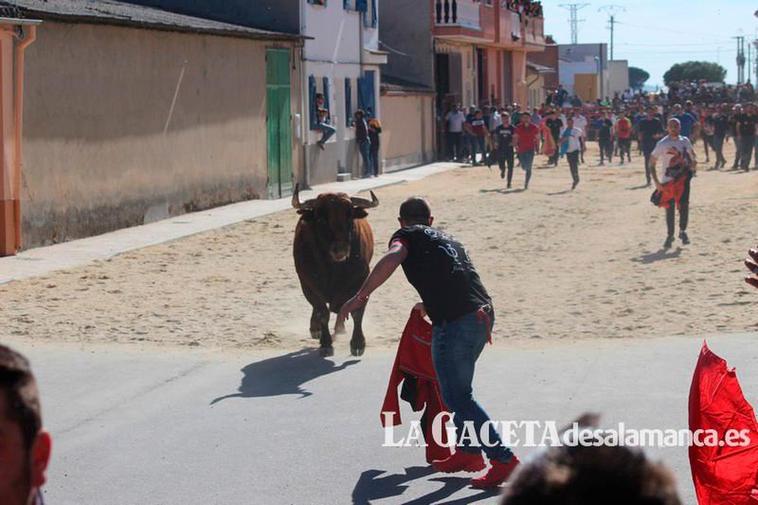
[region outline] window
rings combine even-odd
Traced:
[[[326,109],[328,116],[326,117],[331,117],[330,110],[331,112],[330,105],[330,82],[328,77],[323,77],[322,82],[323,80],[323,85],[322,90],[324,98],[323,104],[323,108]]]
[[[327,5],[327,0],[307,0],[309,4],[325,6]]]
[[[310,113],[309,124],[311,130],[317,130],[318,126],[321,121],[320,117],[320,113],[326,113],[325,119],[328,121],[331,117],[330,110],[330,82],[328,77],[322,77],[322,89],[320,93],[317,87],[317,78],[311,74],[308,79]]]
[[[378,23],[377,7],[376,2],[379,0],[356,0],[359,5],[358,10],[363,13],[364,26],[370,28],[376,28]]]
[[[358,78],[358,107],[364,111],[368,115],[372,115],[376,112],[375,81],[375,71],[366,71],[364,77]]]
[[[316,85],[316,80],[314,75],[310,75],[308,81],[309,92],[310,114],[310,122],[309,120],[311,130],[316,130],[318,126],[318,96]]]
[[[345,106],[346,126],[351,128],[352,124],[352,118],[353,114],[352,107],[352,86],[350,78],[345,78]]]

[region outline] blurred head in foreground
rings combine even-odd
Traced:
[[[545,451],[534,459],[526,462],[510,483],[502,501],[503,505],[680,505],[673,476],[669,470],[659,463],[651,462],[641,451],[619,446],[587,446],[569,447],[563,446]]]
[[[42,429],[40,402],[36,383],[28,361],[20,354],[5,346],[0,345],[0,505],[29,505],[35,503],[39,490],[46,480],[45,475],[50,455],[51,447],[50,435]]]

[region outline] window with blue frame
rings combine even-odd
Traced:
[[[378,0],[357,0],[358,2],[362,2],[362,9],[358,9],[363,13],[364,26],[370,28],[376,28],[378,24],[377,3]]]
[[[375,113],[376,109],[375,71],[366,71],[363,77],[358,78],[358,107],[364,111],[367,115]]]
[[[319,93],[317,79],[314,75],[310,75],[308,79],[309,103],[309,125],[311,130],[317,130],[319,124],[322,120],[331,123],[330,97],[330,81],[328,77],[323,77],[321,81],[323,86]]]
[[[346,124],[347,128],[352,126],[352,118],[353,114],[352,105],[352,84],[350,78],[345,78],[345,106]]]
[[[309,119],[310,130],[317,130],[319,121],[318,114],[318,96],[316,84],[316,79],[314,75],[310,75],[308,79],[309,99],[310,110]]]

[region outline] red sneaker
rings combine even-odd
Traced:
[[[450,457],[443,460],[436,460],[432,462],[433,469],[439,472],[447,473],[464,472],[476,472],[480,471],[486,467],[484,459],[480,453],[473,453],[458,450]]]
[[[472,488],[482,489],[493,488],[499,486],[508,479],[520,462],[520,460],[514,455],[507,463],[505,463],[498,461],[492,461],[490,469],[488,471],[483,477],[472,479],[471,484]]]

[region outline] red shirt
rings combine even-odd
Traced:
[[[537,150],[539,141],[539,128],[535,125],[530,123],[527,127],[520,123],[515,129],[515,135],[517,135],[517,153],[521,154],[527,152]]]
[[[622,118],[617,121],[616,126],[616,132],[619,139],[627,139],[631,137],[632,131],[632,125],[628,118]]]

